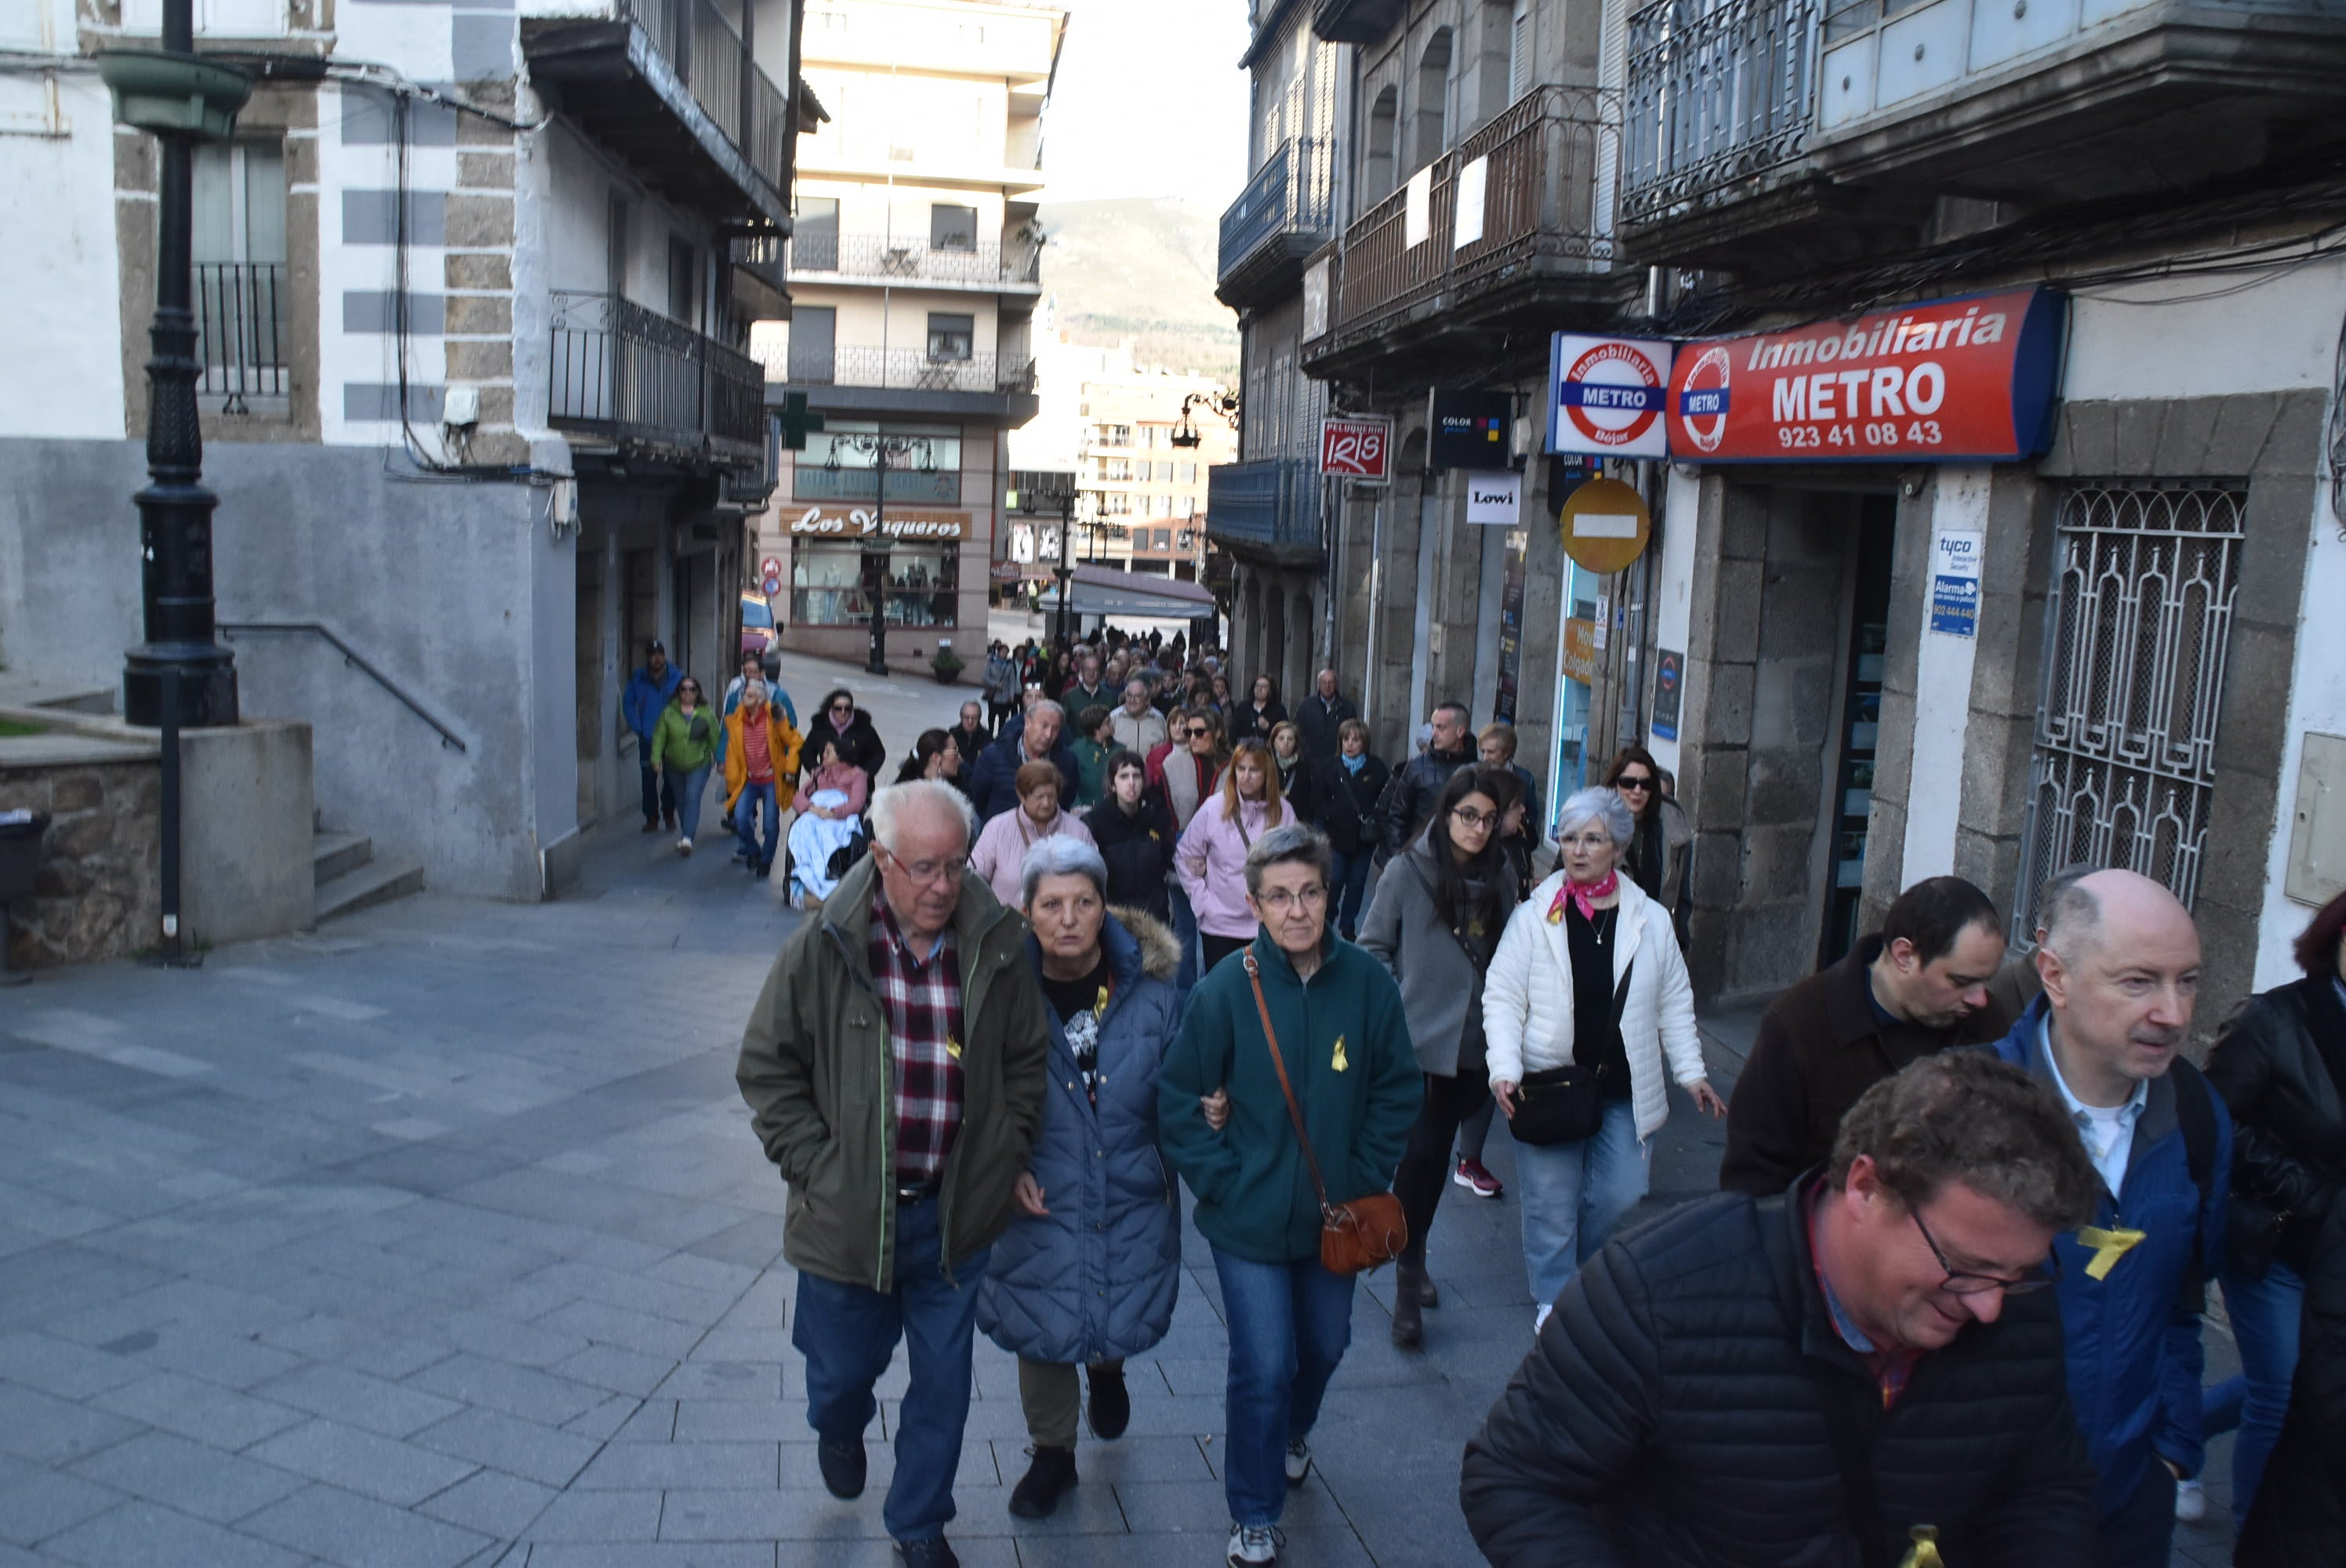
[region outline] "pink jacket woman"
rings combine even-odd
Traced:
[[[1222,937],[1252,938],[1259,924],[1247,904],[1244,867],[1250,845],[1271,829],[1296,821],[1294,810],[1280,799],[1273,808],[1261,801],[1239,800],[1235,819],[1227,814],[1230,792],[1219,790],[1200,803],[1181,837],[1176,854],[1176,868],[1202,933]]]
[[[1095,840],[1086,825],[1072,811],[1060,809],[1046,828],[1035,823],[1022,807],[1003,812],[985,822],[972,850],[969,869],[984,879],[1005,908],[1023,909],[1022,867],[1026,850],[1043,838],[1064,835],[1092,844]]]

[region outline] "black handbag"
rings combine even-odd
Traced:
[[[1518,1100],[1507,1129],[1515,1141],[1535,1146],[1547,1146],[1580,1141],[1594,1135],[1602,1125],[1608,1084],[1605,1064],[1572,1064],[1526,1074],[1518,1085]],[[1613,1023],[1618,1027],[1635,961],[1621,975],[1612,1003]]]

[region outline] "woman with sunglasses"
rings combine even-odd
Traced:
[[[1633,817],[1634,832],[1622,864],[1640,890],[1668,911],[1683,946],[1683,905],[1693,833],[1682,808],[1661,789],[1662,769],[1645,748],[1633,745],[1621,748],[1608,766],[1603,781],[1617,791]]]
[[[1482,1010],[1484,977],[1517,897],[1515,873],[1499,844],[1501,780],[1515,782],[1499,769],[1459,769],[1445,784],[1425,830],[1381,878],[1362,928],[1360,944],[1385,965],[1397,983],[1423,1087],[1422,1105],[1392,1186],[1408,1222],[1408,1242],[1397,1263],[1391,1336],[1395,1346],[1414,1350],[1423,1343],[1422,1308],[1439,1304],[1426,1268],[1426,1238],[1449,1173],[1449,1150],[1464,1119],[1489,1100]]]
[[[837,688],[827,695],[804,737],[802,755],[811,769],[821,758],[824,742],[836,740],[840,759],[863,770],[868,784],[876,788],[877,773],[885,760],[886,750],[868,713],[859,708],[847,688]]]
[[[698,679],[687,675],[659,717],[653,735],[651,754],[654,769],[664,773],[676,804],[679,834],[676,847],[679,855],[690,856],[698,831],[703,797],[722,735],[721,719],[706,701]]]

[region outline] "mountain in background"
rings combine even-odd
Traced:
[[[1077,343],[1108,347],[1131,340],[1137,363],[1185,373],[1212,376],[1235,388],[1240,355],[1235,315],[1214,297],[1220,215],[1190,203],[1161,199],[1133,199],[1045,205],[1039,214],[1048,239],[1043,260],[1045,292],[1055,300],[1057,324]]]

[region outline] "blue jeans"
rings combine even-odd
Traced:
[[[648,738],[638,737],[638,748],[642,791],[642,811],[648,824],[656,824],[677,809],[671,784],[651,762],[651,743]]]
[[[1357,921],[1366,898],[1373,860],[1373,848],[1366,845],[1352,853],[1332,852],[1332,883],[1337,891],[1336,923],[1340,934],[1346,941],[1355,940]]]
[[[1215,1246],[1212,1252],[1220,1285],[1229,1345],[1226,1405],[1225,1492],[1231,1518],[1241,1525],[1271,1525],[1280,1519],[1287,1496],[1283,1453],[1290,1440],[1307,1436],[1316,1422],[1323,1395],[1350,1342],[1353,1279],[1331,1273],[1314,1257],[1283,1265],[1247,1261]]]
[[[806,1358],[809,1425],[826,1441],[860,1441],[877,1411],[873,1384],[886,1371],[900,1337],[907,1345],[910,1380],[896,1419],[895,1471],[883,1507],[883,1522],[892,1539],[909,1542],[939,1536],[955,1513],[953,1492],[971,1397],[976,1294],[991,1248],[955,1262],[951,1281],[940,1268],[939,1201],[933,1196],[897,1207],[894,1290],[885,1294],[800,1272],[791,1342]]]
[[[1545,1146],[1516,1145],[1516,1178],[1522,1210],[1522,1229],[1529,1285],[1536,1307],[1552,1306],[1582,1264],[1596,1255],[1621,1220],[1648,1189],[1649,1149],[1637,1140],[1632,1099],[1625,1097],[1608,1102],[1598,1132],[1578,1142]]]
[[[752,867],[771,867],[780,840],[775,783],[746,783],[735,802],[734,817],[743,857]],[[761,851],[758,835],[761,809],[763,819],[763,844]]]
[[[1168,887],[1169,901],[1176,938],[1180,947],[1180,962],[1175,983],[1178,996],[1185,1003],[1198,976],[1198,928],[1185,890],[1177,883]]]
[[[710,767],[705,764],[700,768],[688,770],[670,766],[666,769],[667,782],[671,791],[678,820],[679,836],[689,840],[698,837],[700,814]]]
[[[2228,1269],[2221,1275],[2224,1300],[2241,1355],[2243,1383],[2232,1465],[2233,1515],[2236,1528],[2243,1525],[2285,1416],[2299,1353],[2304,1280],[2287,1265],[2275,1260],[2260,1278],[2239,1277]]]

